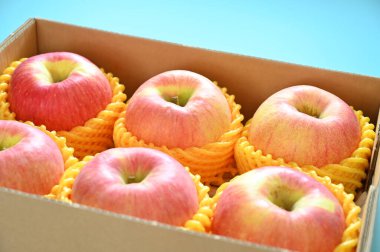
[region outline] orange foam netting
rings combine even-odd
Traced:
[[[211,143],[201,147],[191,147],[186,149],[176,148],[172,148],[170,149],[165,146],[156,146],[151,143],[146,143],[142,140],[137,139],[133,134],[126,129],[125,122],[125,118],[126,114],[125,109],[120,115],[118,120],[116,121],[114,131],[114,142],[116,147],[140,147],[153,148],[164,152],[178,160],[183,165],[190,168],[190,171],[194,174],[199,174],[206,185],[219,185],[228,180],[237,174],[237,171],[234,158],[234,147],[241,134],[243,128],[242,121],[244,117],[240,112],[241,106],[234,101],[234,95],[229,95],[226,88],[221,88],[221,89],[229,104],[232,115],[232,119],[229,130],[222,135],[217,142]]]
[[[336,252],[343,252],[355,251],[358,244],[361,226],[362,222],[359,216],[361,208],[354,203],[354,195],[346,193],[342,184],[337,185],[331,182],[331,179],[328,177],[321,177],[314,171],[305,171],[298,167],[291,167],[294,169],[302,172],[310,176],[325,186],[333,193],[340,203],[343,208],[345,216],[346,229],[344,230],[341,242],[334,250]],[[218,202],[223,192],[228,186],[230,182],[226,182],[219,187],[216,192],[213,198],[210,198],[213,202],[211,206],[212,213],[215,213],[215,209]]]
[[[200,181],[201,179],[199,175],[194,175],[189,172],[190,175],[195,185],[198,194],[198,198],[199,204],[198,211],[193,215],[192,219],[185,222],[183,228],[187,230],[191,230],[201,232],[208,232],[211,226],[211,220],[210,220],[213,215],[211,208],[212,201],[208,194],[210,187],[203,185]],[[89,161],[93,159],[93,156],[86,156],[83,160],[75,163],[65,171],[58,185],[53,187],[50,194],[45,196],[48,198],[54,199],[70,203],[72,203],[71,198],[73,185],[76,178],[82,169]],[[187,167],[187,171],[189,171]]]
[[[26,121],[25,124],[32,126],[40,130],[49,136],[57,145],[62,155],[62,156],[64,163],[64,169],[66,170],[70,167],[78,162],[78,159],[73,155],[74,151],[74,149],[66,145],[66,138],[57,136],[56,132],[47,130],[45,126],[44,125],[38,126],[34,125],[31,121]]]
[[[58,131],[56,135],[65,137],[67,141],[67,145],[74,148],[74,155],[80,159],[87,155],[93,155],[109,148],[113,147],[113,139],[112,139],[114,123],[123,109],[127,97],[123,92],[125,88],[124,85],[120,84],[118,78],[113,76],[112,73],[107,73],[102,69],[101,69],[109,82],[113,92],[112,100],[103,111],[99,112],[96,118],[89,119],[84,125],[75,127],[69,131]],[[5,69],[0,77],[0,119],[12,120],[16,120],[16,114],[9,109],[9,104],[7,100],[9,84],[12,75],[17,66],[27,58],[20,59],[22,60],[12,62],[10,66]]]
[[[374,143],[375,136],[374,125],[369,123],[370,119],[364,116],[361,110],[354,111],[359,121],[361,130],[361,140],[357,149],[353,152],[351,156],[342,160],[339,164],[329,164],[322,167],[317,167],[310,165],[301,166],[301,169],[308,171],[314,170],[319,176],[326,176],[330,177],[333,183],[337,184],[342,183],[346,192],[351,193],[355,195],[357,189],[363,187],[362,182],[366,177],[366,171],[369,165],[369,161]],[[295,162],[285,162],[283,158],[273,158],[271,154],[263,154],[262,150],[257,150],[248,140],[248,130],[250,126],[250,121],[248,121],[243,130],[241,138],[237,142],[235,148],[235,157],[239,173],[241,174],[253,169],[264,166],[276,166],[299,167]]]

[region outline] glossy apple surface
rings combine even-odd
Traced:
[[[153,220],[172,225],[181,226],[195,214],[198,208],[198,198],[196,188],[189,174],[179,162],[164,153],[156,150],[145,148],[115,148],[104,151],[95,157],[95,158],[85,165],[74,182],[72,194],[72,201],[78,203],[115,212],[150,220]]]
[[[298,251],[332,251],[341,241],[345,225],[344,213],[340,204],[331,192],[321,184],[306,174],[284,167],[263,167],[248,172],[236,178],[222,193],[216,207],[212,227],[213,233],[262,244]]]
[[[166,146],[170,148],[179,147],[179,148],[198,147],[217,141],[220,136],[228,130],[231,122],[231,112],[227,101],[220,89],[208,79],[203,76],[193,72],[182,70],[174,70],[162,73],[153,77],[140,86],[134,94],[128,104],[126,112],[126,127],[132,134],[148,143],[152,143],[158,146]]]
[[[59,182],[64,170],[64,163],[62,155],[56,143],[47,135],[36,128],[16,121],[10,121],[0,120],[0,186],[22,191],[24,192],[43,195],[49,193],[51,188]]]
[[[108,81],[99,68],[82,56],[73,53],[65,52],[52,52],[31,57],[19,65],[15,70],[10,81],[9,100],[11,111],[15,112],[18,120],[26,121],[28,120],[37,125],[44,125],[50,130],[70,130],[74,127],[84,125],[86,121],[96,116],[111,101],[112,95],[112,91]]]
[[[358,147],[361,135],[359,122],[352,109],[342,100],[336,96],[324,90],[312,86],[302,85],[286,88],[274,94],[264,101],[255,113],[252,119],[248,134],[248,139],[250,143],[254,145],[256,149],[262,150],[264,154],[271,154],[276,158],[283,158],[288,162],[293,161],[300,165],[313,165],[319,167],[332,163],[338,163],[345,158],[350,157],[354,150]]]

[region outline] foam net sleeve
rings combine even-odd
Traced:
[[[40,130],[50,137],[57,145],[62,155],[62,158],[64,162],[64,166],[65,172],[72,166],[78,163],[78,159],[73,155],[74,151],[73,148],[67,146],[66,143],[66,139],[62,137],[57,136],[56,132],[47,130],[45,126],[44,125],[40,126],[35,126],[32,122],[28,121],[24,123],[31,126],[32,126]],[[48,198],[52,198],[48,195],[47,196]]]

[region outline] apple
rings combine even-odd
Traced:
[[[113,148],[100,153],[84,166],[76,178],[73,186],[71,198],[73,202],[145,219],[157,221],[171,225],[181,226],[195,214],[198,209],[198,196],[196,187],[190,175],[180,163],[173,158],[166,154],[157,150],[137,147],[138,148]]]
[[[229,129],[232,117],[229,105],[221,90],[212,82],[204,76],[193,72],[182,70],[172,70],[156,75],[141,85],[133,95],[128,103],[126,111],[125,123],[127,130],[139,139],[143,140],[148,143],[152,143],[157,146],[165,146],[169,148],[176,148],[200,147],[213,142],[217,141],[219,137]]]
[[[277,92],[265,100],[256,111],[251,121],[251,124],[248,130],[248,141],[257,149],[262,150],[264,154],[271,154],[275,158],[282,158],[287,162],[296,162],[299,166],[308,165],[312,165],[321,167],[327,164],[338,163],[345,158],[350,157],[353,152],[359,145],[361,134],[360,125],[354,111],[342,100],[336,96],[322,89],[313,86],[303,85],[299,85],[286,88]]]
[[[283,167],[263,167],[248,172],[235,178],[222,192],[216,206],[211,229],[213,233],[234,238],[285,249],[300,251],[332,251],[341,242],[345,226],[345,217],[342,207],[339,202],[325,186],[309,176],[299,171]]]
[[[10,111],[15,112],[17,120],[26,121],[31,121],[37,125],[44,125],[50,130],[54,130],[59,131],[63,130],[68,131],[75,127],[84,125],[86,121],[96,116],[112,100],[112,91],[109,83],[104,75],[98,67],[82,56],[68,52],[53,52],[37,55],[30,58],[21,63],[15,70],[11,77],[9,95]]]
[[[53,186],[57,184],[64,171],[64,161],[59,148],[55,142],[47,135],[35,127],[24,124],[16,121],[0,120],[0,187],[5,187],[29,193],[43,195],[48,194]]]

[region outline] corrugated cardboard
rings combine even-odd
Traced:
[[[374,236],[373,231],[374,233],[374,225],[376,217],[376,210],[378,203],[378,199],[379,195],[378,194],[379,190],[378,188],[371,185],[369,189],[368,198],[367,196],[367,201],[362,210],[364,214],[362,220],[361,238],[359,242],[357,250],[360,251],[371,251],[372,243]]]
[[[97,251],[101,252],[112,251],[175,251],[188,252],[209,250],[217,252],[240,251],[252,251],[251,244],[238,241],[233,241],[220,237],[210,239],[210,235],[191,232],[154,222],[149,222],[127,216],[89,208],[77,205],[70,205],[6,189],[2,189],[0,193],[1,210],[0,225],[0,251],[5,252],[12,251],[39,251]],[[255,246],[256,251],[275,251],[265,247]]]
[[[126,84],[126,92],[129,98],[139,85],[151,77],[161,72],[172,69],[185,69],[200,73],[228,88],[229,93],[236,95],[237,102],[242,105],[242,112],[248,120],[257,108],[268,96],[285,87],[300,84],[308,84],[318,86],[335,94],[357,109],[361,109],[375,123],[379,113],[380,78],[371,77],[326,70],[246,56],[218,52],[118,34],[39,19],[30,19],[0,45],[0,69],[3,69],[14,60],[40,53],[55,51],[69,51],[81,54],[121,79],[121,83]],[[78,205],[70,205],[6,189],[0,187],[0,251],[206,251],[272,251],[269,248],[212,235],[199,234],[160,224],[140,220]],[[365,217],[364,226],[367,230],[373,230],[376,207],[377,184],[372,184],[372,177],[366,182],[373,187],[367,193],[363,216]],[[362,232],[359,250],[367,251],[371,243],[371,232]],[[378,181],[380,165],[376,163],[378,147],[374,150],[371,166],[375,174],[373,181]]]

